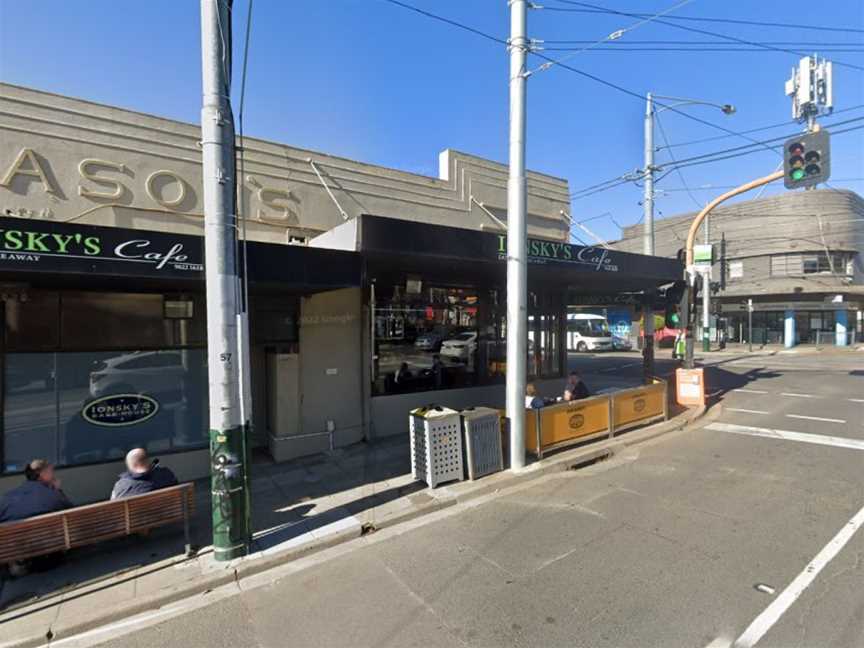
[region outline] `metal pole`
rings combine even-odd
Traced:
[[[689,229],[685,245],[685,277],[691,287],[695,285],[695,272],[693,267],[694,259],[694,246],[696,235],[701,224],[707,216],[716,206],[733,197],[750,190],[767,184],[773,181],[780,179],[785,175],[781,169],[769,175],[749,182],[739,186],[714,199],[700,211],[694,219]],[[688,319],[686,330],[685,360],[684,364],[685,368],[692,369],[694,365],[693,356],[694,346],[692,321]],[[688,309],[693,303],[691,290],[688,294]]]
[[[528,43],[526,35],[527,0],[510,0],[511,17],[510,60],[510,83],[509,166],[507,227],[508,237],[507,260],[507,360],[506,383],[506,412],[510,428],[510,458],[512,471],[525,467],[525,397],[527,378],[527,250],[525,152],[526,55]]]
[[[703,327],[702,342],[703,352],[710,352],[710,346],[710,277],[707,272],[702,278],[703,283],[702,316],[702,329]],[[707,214],[704,222],[705,234],[705,244],[710,244],[710,218]],[[713,263],[713,253],[712,255],[712,265]]]
[[[753,349],[752,344],[752,312],[753,314],[752,300],[748,300],[748,351],[751,353]]]
[[[226,561],[246,554],[248,550],[248,524],[246,514],[245,459],[241,416],[237,322],[238,279],[237,274],[235,195],[236,186],[234,124],[229,100],[231,55],[231,0],[201,0],[201,25],[203,104],[201,116],[203,176],[203,198],[205,218],[205,259],[208,336],[209,412],[211,463],[213,544],[215,560]]]
[[[643,255],[654,255],[654,195],[653,191],[654,171],[653,122],[654,118],[653,97],[649,92],[647,96],[644,124],[644,184],[643,207],[644,220],[643,231]],[[654,376],[654,324],[653,295],[647,293],[643,303],[643,373],[647,381],[649,376]]]

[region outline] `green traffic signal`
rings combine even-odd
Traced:
[[[803,179],[806,175],[805,169],[800,168],[795,168],[791,173],[791,178],[795,181],[799,181]]]
[[[795,189],[813,187],[828,180],[830,176],[830,140],[828,131],[816,130],[798,136],[784,142],[784,184],[787,189]]]

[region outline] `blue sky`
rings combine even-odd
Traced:
[[[507,162],[507,53],[502,46],[379,0],[256,0],[254,8],[245,117],[247,134],[424,174],[437,175],[437,152],[448,147]],[[116,1],[0,0],[0,80],[197,123],[200,106],[199,3],[195,0]],[[559,68],[531,75],[528,91],[528,168],[567,178],[575,191],[642,166],[642,101]],[[568,64],[643,95],[648,92],[734,104],[738,110],[731,118],[703,105],[682,108],[696,117],[739,131],[790,120],[790,104],[783,87],[797,56],[776,52],[630,53],[582,52],[567,60]],[[673,15],[864,28],[864,4],[859,0],[791,3],[787,0],[693,0]],[[621,16],[536,10],[529,14],[529,34],[536,39],[594,41],[637,21]],[[864,34],[714,23],[678,23],[748,40],[808,43],[781,47],[818,52],[818,43],[863,43]],[[509,27],[507,0],[406,0],[410,3],[506,39]],[[683,170],[687,186],[732,185],[773,171],[781,157],[769,151]],[[641,215],[641,189],[632,183],[573,202],[573,214],[579,221],[609,212],[621,225],[636,222]],[[832,186],[864,191],[864,132],[837,135],[833,142]],[[835,66],[835,101],[837,110],[864,104],[864,71]],[[724,134],[667,110],[660,118],[671,143],[677,143]],[[658,217],[695,208],[678,174],[672,173],[657,186],[670,191],[657,196]],[[625,35],[621,42],[647,40],[706,40],[710,37],[649,23]],[[656,13],[676,4],[675,0],[592,1],[624,11]],[[681,158],[748,143],[741,138],[728,138],[672,150]],[[235,0],[235,48],[240,50],[245,25],[246,1]],[[587,223],[602,236],[616,238],[619,230],[608,216]],[[850,52],[828,55],[864,67],[864,53]],[[785,126],[752,137],[780,137],[797,129],[791,122]],[[864,115],[861,108],[825,120],[825,124]],[[697,200],[709,200],[718,190],[694,190]],[[567,7],[556,0],[543,0],[548,7]],[[782,191],[782,185],[769,188],[766,193]],[[557,58],[567,53],[546,51]]]

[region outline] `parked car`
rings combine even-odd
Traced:
[[[476,350],[477,346],[478,333],[470,331],[458,334],[444,341],[441,346],[440,354],[451,359],[467,362]]]
[[[623,351],[627,351],[632,350],[632,345],[631,341],[627,338],[617,335],[613,335],[612,344],[614,350]]]
[[[90,395],[95,398],[113,394],[126,393],[142,393],[150,395],[158,395],[169,400],[181,400],[186,371],[182,363],[181,351],[150,351],[128,353],[94,362],[90,375]]]
[[[414,344],[416,349],[426,351],[437,351],[440,349],[445,337],[444,333],[437,331],[431,331],[422,334],[417,337]]]

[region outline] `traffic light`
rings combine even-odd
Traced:
[[[787,189],[794,189],[813,186],[827,181],[830,176],[830,140],[828,131],[821,130],[804,134],[786,141],[784,145],[784,184]]]

